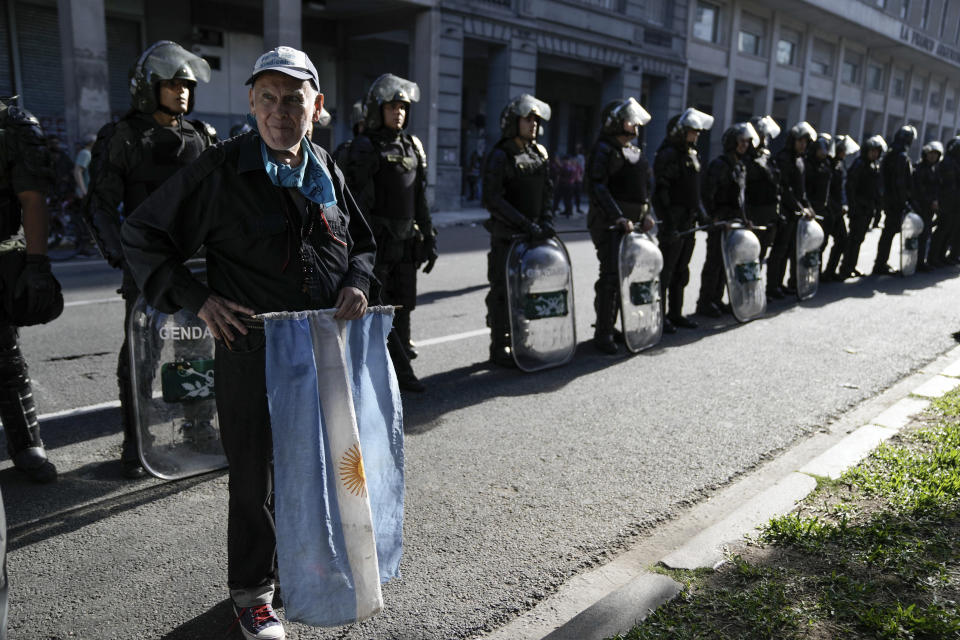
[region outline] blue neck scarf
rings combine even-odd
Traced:
[[[319,160],[313,151],[311,144],[304,138],[301,143],[301,148],[304,152],[304,158],[296,168],[275,162],[271,156],[265,144],[261,138],[261,148],[265,171],[273,184],[281,187],[298,189],[304,197],[326,208],[337,205],[337,201],[332,180],[326,168]]]

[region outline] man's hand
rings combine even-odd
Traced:
[[[214,338],[229,343],[236,337],[233,332],[234,328],[242,335],[248,334],[248,329],[236,314],[252,316],[255,312],[250,309],[230,300],[211,294],[204,303],[197,314],[206,324]]]
[[[50,257],[44,255],[26,254],[24,268],[17,280],[15,288],[15,298],[22,299],[25,294],[29,314],[36,314],[41,312],[55,304],[60,290],[58,283],[51,271]]]
[[[367,308],[367,300],[364,294],[360,289],[353,287],[344,287],[340,292],[335,306],[337,310],[333,317],[336,319],[353,320],[362,317]]]
[[[641,230],[644,233],[650,232],[655,226],[655,221],[653,217],[649,214],[645,214],[640,222]]]
[[[615,220],[615,226],[619,227],[622,232],[626,234],[632,232],[634,227],[633,223],[628,219],[624,217],[620,217]]]

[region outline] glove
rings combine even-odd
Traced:
[[[15,299],[21,300],[25,307],[26,314],[32,316],[41,314],[55,306],[62,305],[61,286],[52,273],[49,256],[37,254],[27,254],[25,258],[25,265],[16,282],[14,293]]]
[[[538,223],[530,222],[527,228],[527,235],[532,239],[540,239],[543,235],[543,229]]]
[[[556,236],[556,231],[553,227],[549,222],[545,222],[540,225],[541,233],[538,239],[547,239]]]
[[[423,249],[427,258],[426,265],[423,269],[423,273],[430,273],[432,270],[438,258],[438,253],[436,243],[436,238],[435,234],[431,233],[424,238],[424,244]]]
[[[712,222],[711,218],[702,207],[697,208],[696,217],[698,225],[706,225]]]

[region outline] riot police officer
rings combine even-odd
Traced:
[[[849,221],[849,230],[847,242],[838,276],[840,280],[863,275],[856,269],[861,245],[876,213],[882,207],[883,187],[879,160],[887,148],[884,139],[879,135],[874,135],[865,141],[860,153],[848,172],[845,192],[847,197]]]
[[[420,140],[407,132],[411,103],[419,101],[420,91],[417,84],[389,73],[381,76],[371,85],[365,100],[364,131],[351,142],[346,163],[346,177],[350,188],[373,231],[377,244],[376,275],[380,289],[371,295],[374,300],[398,306],[388,344],[401,389],[419,392],[426,390],[414,373],[409,361],[417,355],[411,340],[410,314],[415,307],[417,270],[426,261],[424,272],[430,272],[437,258],[436,237],[427,202],[427,159]]]
[[[928,260],[928,246],[935,217],[939,220],[940,216],[942,181],[940,166],[943,155],[943,145],[938,141],[932,141],[923,146],[920,161],[915,165],[913,190],[917,213],[923,221],[924,227],[919,237],[917,261],[917,268],[921,271],[928,272],[934,270]]]
[[[703,204],[710,222],[740,220],[746,222],[744,206],[745,202],[746,172],[743,159],[759,142],[759,137],[750,122],[735,123],[723,133],[721,140],[723,153],[708,164],[703,186]],[[701,274],[701,285],[696,313],[710,317],[717,318],[729,310],[729,306],[722,303],[724,291],[724,268],[721,242],[723,231],[719,225],[708,230],[706,257]]]
[[[675,333],[676,327],[697,328],[697,323],[682,315],[684,288],[689,281],[689,263],[694,249],[694,235],[689,232],[703,214],[700,199],[700,162],[696,147],[700,132],[712,128],[714,117],[689,107],[683,114],[672,117],[667,126],[668,134],[657,151],[654,163],[654,209],[660,222],[658,236],[664,262],[661,278],[661,300],[665,307],[664,332]]]
[[[941,194],[939,220],[932,237],[928,262],[932,267],[940,267],[950,263],[957,263],[957,257],[960,247],[954,239],[960,232],[960,186],[960,137],[955,137],[946,144],[946,152],[939,166],[941,175]],[[947,250],[951,250],[951,258],[947,257]]]
[[[850,135],[838,135],[833,146],[834,154],[830,163],[832,174],[830,183],[827,207],[828,216],[823,223],[825,237],[824,248],[828,238],[833,238],[833,244],[826,264],[819,279],[824,282],[836,281],[838,277],[837,269],[847,244],[848,233],[844,216],[849,212],[846,191],[846,158],[858,152],[860,147]]]
[[[784,147],[776,154],[775,159],[780,173],[781,199],[782,212],[786,220],[778,229],[771,252],[768,268],[767,298],[783,298],[785,294],[794,293],[795,290],[790,283],[784,288],[783,281],[788,263],[792,266],[795,261],[796,229],[799,216],[813,216],[806,192],[804,155],[809,144],[818,138],[816,132],[808,122],[800,122],[788,131]],[[790,281],[795,280],[792,267]]]
[[[881,162],[881,170],[884,187],[883,209],[884,213],[884,225],[879,242],[872,275],[884,275],[893,272],[887,263],[894,236],[900,232],[903,216],[912,207],[913,166],[909,157],[909,150],[917,135],[916,129],[910,125],[905,125],[896,132],[891,148],[885,153]]]
[[[814,213],[821,218],[820,224],[824,230],[824,241],[820,250],[822,265],[822,255],[826,247],[828,236],[827,229],[833,226],[834,222],[833,211],[830,206],[830,192],[832,187],[833,171],[832,163],[835,145],[831,135],[827,133],[820,133],[816,140],[808,146],[805,158],[805,186],[809,202]]]
[[[484,205],[491,217],[483,224],[490,233],[490,247],[487,272],[490,288],[486,297],[487,323],[491,330],[490,361],[508,367],[516,366],[512,356],[506,284],[506,262],[513,236],[523,234],[533,239],[543,239],[555,235],[552,223],[553,184],[550,179],[547,150],[536,141],[543,121],[550,120],[551,110],[547,104],[528,94],[521,94],[505,106],[500,117],[501,138],[489,152],[484,162],[482,194]]]
[[[590,205],[587,218],[587,225],[599,259],[599,276],[595,284],[595,303],[596,319],[593,345],[603,353],[616,354],[617,348],[614,339],[614,329],[620,308],[619,247],[622,234],[631,232],[636,224],[646,231],[653,227],[653,219],[649,215],[649,194],[652,176],[650,167],[640,147],[632,143],[652,117],[633,97],[609,102],[601,113],[601,134],[590,152],[586,173],[587,189]]]
[[[44,196],[53,188],[53,168],[38,120],[31,113],[7,104],[15,98],[0,98],[0,243],[0,277],[3,289],[15,291],[15,296],[5,296],[0,313],[0,416],[6,436],[8,452],[15,467],[36,482],[51,482],[57,478],[56,467],[48,460],[40,434],[36,406],[26,364],[18,343],[18,327],[52,320],[62,311],[63,302],[59,284],[52,274],[47,251],[48,214]]]
[[[121,210],[126,216],[176,172],[196,159],[206,147],[216,142],[216,132],[211,126],[199,120],[186,120],[195,103],[197,83],[210,81],[210,69],[207,62],[172,41],[162,40],[148,47],[137,60],[130,73],[131,110],[119,122],[106,124],[97,136],[105,143],[104,157],[98,163],[95,143],[88,198],[84,210],[99,247],[109,265],[124,270],[120,292],[125,302],[124,339],[118,358],[117,375],[121,404],[121,417],[124,435],[121,456],[124,475],[133,480],[146,474],[138,459],[134,393],[129,361],[130,339],[128,332],[130,315],[140,292],[125,262],[120,242]],[[186,430],[211,431],[209,416],[198,416],[196,421],[185,422],[185,438],[199,437]]]
[[[779,135],[781,129],[770,115],[759,118],[754,118],[750,121],[758,135],[760,142],[755,148],[749,150],[743,160],[746,170],[746,182],[745,197],[747,218],[752,224],[765,228],[755,232],[761,244],[760,260],[764,261],[774,241],[778,226],[784,222],[780,209],[780,181],[779,170],[769,148],[771,141]]]
[[[333,159],[341,166],[345,166],[349,155],[349,150],[352,143],[355,138],[363,133],[364,129],[364,119],[365,117],[363,100],[359,100],[352,105],[350,118],[353,137],[339,144],[332,154]]]

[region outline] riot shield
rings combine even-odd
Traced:
[[[519,369],[530,372],[565,364],[573,357],[576,344],[573,286],[571,264],[566,248],[558,238],[535,241],[514,240],[507,258],[506,273],[512,354]]]
[[[919,237],[924,228],[924,223],[921,217],[917,214],[913,212],[907,212],[904,216],[901,226],[900,241],[901,248],[900,259],[900,270],[902,276],[909,276],[914,274],[916,270],[918,261],[919,241]]]
[[[630,352],[637,353],[657,344],[662,337],[663,317],[660,301],[660,275],[663,265],[663,256],[657,245],[647,233],[632,232],[623,235],[619,247],[620,307],[621,326],[625,345]]]
[[[763,315],[766,310],[766,280],[760,262],[761,245],[754,231],[736,223],[728,229],[724,229],[722,239],[722,250],[729,301],[733,315],[739,322],[744,323]]]
[[[802,301],[812,298],[817,293],[819,282],[821,256],[820,252],[824,239],[824,233],[822,228],[815,219],[801,217],[797,223],[796,238],[795,273],[797,297]]]
[[[131,368],[133,380],[139,452],[142,464],[149,473],[161,479],[178,479],[225,468],[227,464],[220,440],[214,392],[214,340],[203,321],[189,311],[182,310],[174,314],[163,313],[151,307],[141,295],[132,310],[129,327]]]

